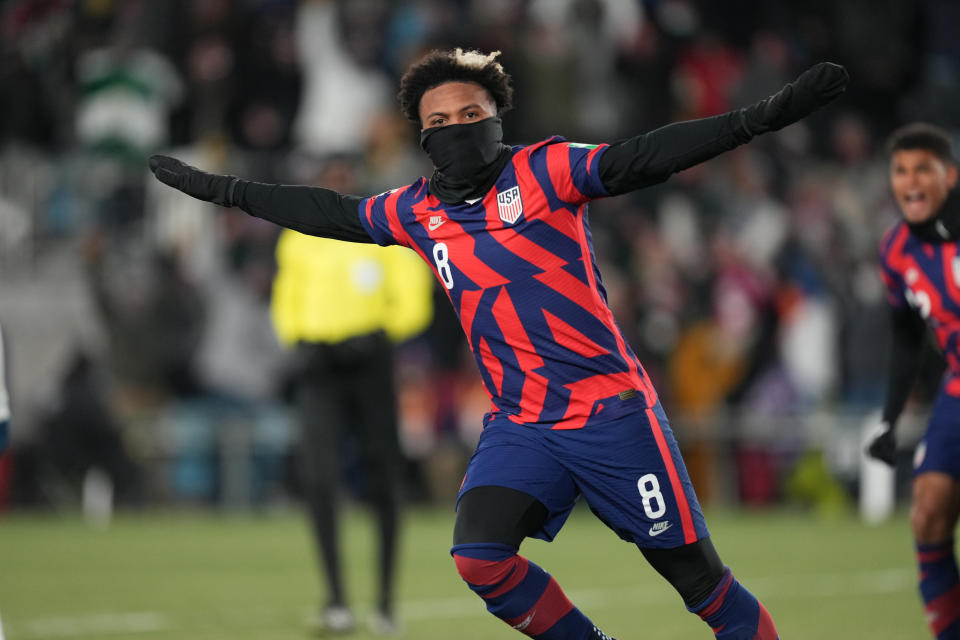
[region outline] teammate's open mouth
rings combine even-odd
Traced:
[[[921,192],[911,192],[904,195],[902,204],[908,213],[915,212],[919,212],[926,206],[927,200],[926,194]]]

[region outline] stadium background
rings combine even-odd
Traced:
[[[399,75],[417,55],[435,46],[498,49],[515,82],[517,108],[505,118],[506,142],[520,145],[556,133],[578,142],[611,141],[674,121],[720,113],[772,94],[812,63],[827,59],[848,66],[852,85],[839,101],[800,123],[676,176],[663,186],[595,204],[590,211],[597,254],[617,320],[654,379],[681,442],[699,492],[742,571],[776,580],[793,568],[830,586],[782,607],[800,637],[859,637],[815,631],[814,604],[829,629],[843,628],[848,591],[872,608],[859,611],[876,624],[871,637],[922,637],[919,607],[914,601],[908,531],[901,512],[886,524],[864,529],[856,517],[862,427],[876,417],[885,381],[886,309],[874,259],[881,232],[898,217],[888,187],[882,140],[896,125],[920,118],[960,132],[960,44],[950,29],[960,22],[960,7],[948,0],[905,1],[511,0],[312,0],[8,0],[0,3],[0,317],[9,345],[8,373],[14,417],[12,448],[0,462],[0,612],[10,638],[124,635],[124,623],[160,637],[216,637],[217,622],[168,612],[167,625],[142,617],[110,563],[152,574],[165,566],[177,585],[176,554],[229,540],[233,555],[205,573],[236,572],[239,557],[252,584],[269,578],[285,606],[298,613],[316,599],[311,558],[295,509],[298,484],[288,459],[297,439],[289,417],[289,360],[273,338],[267,310],[277,228],[254,218],[189,200],[149,178],[145,157],[162,150],[209,170],[275,182],[311,182],[335,159],[361,195],[399,186],[428,171],[412,126],[398,115],[394,97]],[[436,570],[408,566],[402,598],[416,599],[435,572],[439,595],[461,588],[445,556],[452,517],[448,508],[487,406],[448,303],[438,291],[436,321],[424,336],[402,346],[398,360],[407,499],[417,539],[431,540]],[[901,505],[906,494],[911,442],[940,373],[934,361],[917,387],[896,482]],[[610,539],[588,517],[549,555],[607,566],[590,541]],[[270,637],[299,634],[299,620],[285,619],[258,594],[262,617],[220,615],[223,628],[266,625]],[[457,604],[445,632],[438,616],[406,616],[413,637],[471,636],[456,621]],[[275,559],[258,551],[264,540],[286,540],[290,556]],[[649,581],[653,602],[668,603],[651,576],[629,575],[621,584]],[[845,541],[834,556],[793,557],[797,545],[811,553]],[[592,587],[599,578],[573,567],[574,581]],[[54,587],[67,573],[78,581],[75,592]],[[139,566],[134,559],[162,552],[166,560]],[[662,637],[689,637],[670,627],[665,616]],[[351,485],[361,484],[344,450]],[[103,532],[112,504],[121,515]],[[469,628],[485,624],[472,607]],[[637,603],[621,607],[627,622]]]

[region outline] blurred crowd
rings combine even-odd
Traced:
[[[848,66],[852,84],[840,101],[795,125],[674,177],[664,185],[591,205],[595,249],[616,318],[659,389],[696,476],[716,445],[698,451],[695,438],[737,443],[741,499],[764,502],[781,491],[770,443],[803,439],[801,416],[824,410],[859,416],[880,406],[885,384],[886,310],[875,260],[880,235],[898,216],[888,190],[883,138],[899,124],[922,118],[960,134],[960,43],[950,31],[960,20],[960,6],[950,0],[729,0],[34,0],[0,1],[0,321],[8,330],[13,408],[13,497],[26,503],[56,500],[58,488],[93,464],[105,470],[132,503],[171,496],[262,501],[287,491],[289,359],[273,335],[268,309],[278,227],[243,214],[191,200],[149,178],[146,157],[161,151],[208,170],[269,182],[317,184],[333,161],[359,196],[400,186],[431,170],[394,98],[405,67],[431,48],[463,47],[498,51],[515,84],[517,107],[504,118],[505,142],[524,145],[556,133],[577,142],[610,142],[680,120],[718,114],[768,96],[815,62],[829,60]],[[425,335],[402,346],[398,360],[403,445],[410,460],[410,492],[430,498],[449,497],[487,405],[448,303],[438,290],[436,319]],[[203,427],[212,407],[248,425],[244,438]],[[177,458],[172,474],[160,480],[143,460]],[[223,459],[230,451],[252,452],[239,470]],[[43,469],[59,459],[55,481],[44,480]]]

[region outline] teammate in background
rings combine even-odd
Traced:
[[[512,81],[492,54],[458,50],[432,52],[406,70],[398,95],[403,113],[421,128],[420,142],[436,169],[430,178],[366,199],[315,188],[257,184],[231,176],[210,175],[166,156],[153,156],[150,165],[158,179],[195,197],[243,210],[305,233],[352,241],[407,246],[430,264],[458,314],[492,402],[478,446],[468,466],[459,494],[452,552],[458,572],[491,613],[527,636],[544,640],[610,639],[567,598],[552,576],[517,553],[526,536],[553,540],[581,494],[601,521],[623,539],[632,542],[680,594],[689,609],[708,623],[718,639],[772,640],[778,636],[771,617],[757,599],[736,580],[715,551],[680,453],[650,380],[615,323],[594,258],[586,206],[590,200],[617,195],[665,181],[671,175],[802,118],[842,94],[849,77],[843,66],[819,63],[776,94],[753,105],[710,118],[676,123],[611,145],[575,144],[556,136],[529,146],[503,145],[500,116],[512,106]]]
[[[942,640],[960,638],[960,582],[954,548],[954,533],[960,513],[960,197],[955,189],[959,177],[949,134],[929,124],[913,123],[894,132],[889,141],[891,189],[904,218],[886,233],[880,248],[881,274],[888,291],[888,300],[892,308],[892,350],[887,392],[882,417],[885,427],[869,448],[871,455],[893,466],[896,452],[895,424],[905,405],[921,363],[927,325],[931,326],[949,367],[925,433],[914,454],[912,524],[920,576],[919,587],[932,635]]]
[[[385,249],[368,244],[347,243],[305,235],[287,228],[281,233],[277,248],[278,271],[273,284],[271,314],[276,332],[282,343],[295,349],[295,407],[301,435],[298,455],[312,530],[326,579],[327,601],[318,618],[318,631],[343,633],[353,630],[355,623],[344,585],[339,541],[338,502],[344,442],[352,437],[359,454],[364,496],[372,506],[379,529],[377,609],[369,621],[374,632],[391,633],[397,629],[392,605],[396,559],[401,456],[393,372],[393,345],[424,331],[432,318],[433,282],[429,271],[415,255],[396,247]],[[318,184],[337,189],[351,189],[353,170],[346,160],[330,159],[325,165]]]

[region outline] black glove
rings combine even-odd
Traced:
[[[874,438],[867,448],[867,453],[872,457],[888,464],[889,466],[894,467],[896,462],[896,455],[897,447],[894,430],[893,426],[885,423],[883,431]]]
[[[812,67],[799,76],[795,81],[787,85],[777,93],[761,101],[742,110],[744,125],[752,135],[778,130],[803,118],[833,100],[845,90],[849,80],[849,74],[843,66],[827,62],[822,62]]]
[[[233,206],[237,203],[234,199],[237,185],[242,181],[234,176],[217,175],[204,172],[171,157],[160,155],[154,155],[149,158],[149,166],[158,180],[183,192],[198,199],[229,207]]]

